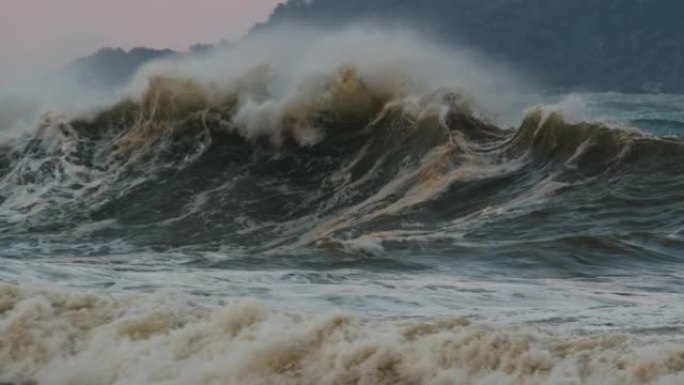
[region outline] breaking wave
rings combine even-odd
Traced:
[[[248,71],[231,89],[185,77],[152,76],[145,92],[76,120],[50,113],[33,136],[6,143],[1,165],[2,235],[9,242],[19,234],[42,238],[124,239],[129,245],[210,250],[232,245],[248,256],[290,255],[319,249],[334,254],[382,253],[387,247],[404,248],[450,243],[475,249],[488,245],[495,233],[498,245],[511,247],[523,241],[545,247],[573,245],[630,255],[645,250],[630,239],[644,237],[650,242],[682,225],[681,195],[684,147],[678,140],[652,137],[637,130],[618,129],[592,123],[566,121],[560,111],[542,107],[531,108],[518,129],[497,126],[468,94],[443,88],[417,95],[405,93],[401,78],[378,83],[351,66],[341,66],[331,73],[311,77],[287,98],[275,99],[268,94],[269,68],[261,65]],[[665,246],[646,251],[658,259],[676,258]]]

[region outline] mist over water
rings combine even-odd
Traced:
[[[680,384],[684,378],[682,249],[684,245],[684,144],[679,140],[684,124],[684,99],[674,95],[649,96],[612,94],[540,95],[528,81],[466,49],[444,49],[413,32],[360,26],[326,33],[297,25],[257,34],[231,50],[200,58],[185,57],[148,64],[123,90],[78,90],[78,85],[48,84],[29,91],[27,99],[3,103],[0,183],[0,380],[46,384],[484,384]]]

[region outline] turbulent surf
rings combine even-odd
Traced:
[[[681,340],[684,231],[684,145],[678,138],[678,116],[631,116],[620,121],[580,120],[568,115],[562,104],[532,106],[514,123],[488,111],[485,97],[497,94],[490,83],[469,81],[462,88],[414,77],[411,63],[397,67],[403,42],[383,61],[320,59],[329,44],[313,49],[323,64],[284,81],[281,64],[260,61],[210,77],[160,66],[142,72],[144,87],[109,104],[70,115],[54,112],[43,115],[37,128],[4,140],[0,163],[0,239],[4,286],[0,290],[0,380],[46,384],[314,384],[677,384],[684,380],[684,345]],[[468,66],[463,60],[451,63],[459,71]]]

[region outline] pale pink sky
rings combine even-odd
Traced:
[[[199,42],[211,43],[224,39],[236,39],[249,30],[256,22],[265,20],[277,4],[284,0],[0,0],[0,77],[16,76],[60,65],[74,57],[89,53],[103,46],[130,48],[135,46],[162,47],[182,49]]]

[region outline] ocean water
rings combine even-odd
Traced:
[[[416,87],[408,64],[397,76],[395,55],[392,60],[337,62],[294,76],[293,85],[278,83],[279,66],[246,65],[251,70],[223,82],[181,73],[145,74],[146,84],[139,93],[79,114],[47,113],[35,127],[3,140],[0,166],[0,380],[15,384],[479,384],[483,385],[684,384],[684,143],[684,96],[673,95],[579,94],[530,98],[511,120],[488,112],[487,93],[456,87]],[[468,86],[487,91],[487,84],[470,82]]]

